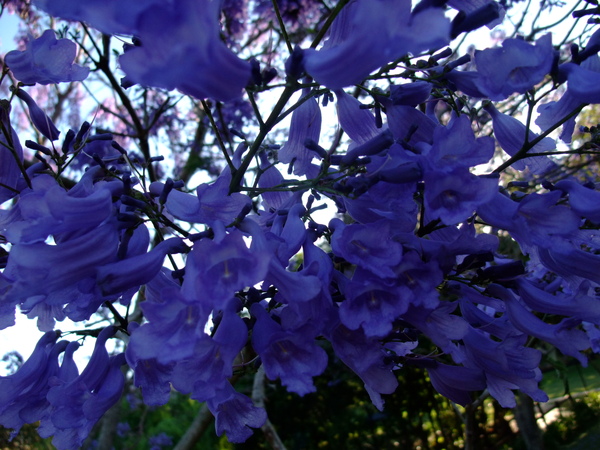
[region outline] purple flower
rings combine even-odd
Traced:
[[[364,144],[379,134],[381,130],[377,128],[375,118],[371,112],[367,109],[361,108],[362,104],[354,97],[341,90],[335,92],[337,98],[336,109],[340,125],[346,134],[357,144]]]
[[[357,0],[346,5],[332,26],[330,38],[321,50],[307,49],[304,53],[304,66],[306,71],[318,82],[334,90],[359,83],[373,71],[385,64],[410,52],[414,54],[433,48],[438,48],[449,43],[450,23],[441,8],[428,9],[416,14],[411,14],[411,2],[407,0]]]
[[[346,297],[340,306],[339,312],[340,320],[345,326],[352,330],[362,328],[366,337],[384,337],[393,329],[392,322],[407,310],[412,298],[410,290],[404,286],[398,286],[389,281],[382,280],[363,270],[359,267],[352,280],[348,282],[342,290]]]
[[[386,219],[366,225],[357,224],[345,225],[340,219],[334,219],[328,224],[333,233],[331,240],[332,249],[335,255],[342,257],[347,261],[384,278],[393,278],[395,274],[392,268],[401,261],[403,252],[401,244],[392,239],[392,223]]]
[[[209,311],[213,309],[219,310],[224,309],[228,302],[233,299],[236,292],[260,282],[266,274],[270,258],[263,253],[250,250],[246,245],[241,234],[238,230],[234,230],[219,240],[203,239],[197,242],[188,256],[186,264],[186,276],[182,288],[182,292],[187,298],[200,300],[200,304]]]
[[[158,244],[150,251],[138,255],[105,265],[98,269],[97,276],[97,282],[105,295],[114,294],[124,291],[131,288],[136,288],[150,281],[160,270],[167,254],[180,253],[188,252],[188,248],[180,238],[170,238]]]
[[[125,355],[109,356],[105,346],[106,340],[115,334],[117,328],[109,327],[103,330],[97,338],[95,347],[91,357],[86,367],[81,374],[70,379],[55,379],[56,383],[48,391],[47,398],[51,407],[47,420],[52,423],[47,425],[47,431],[51,430],[54,436],[53,443],[59,449],[79,448],[101,416],[120,399],[125,382],[121,367],[125,362]]]
[[[328,338],[331,342],[337,356],[357,374],[362,380],[373,404],[381,411],[385,403],[380,394],[392,394],[398,386],[398,381],[392,370],[394,365],[386,360],[387,355],[379,339],[366,337],[361,329],[353,331],[340,324],[331,328],[331,334]]]
[[[458,168],[448,173],[437,170],[425,173],[425,208],[431,218],[439,218],[445,225],[452,225],[462,222],[470,217],[479,205],[486,203],[492,199],[497,190],[497,179],[481,177],[471,174],[467,168]]]
[[[251,309],[251,313],[257,320],[253,328],[252,345],[261,358],[267,377],[272,380],[280,378],[282,383],[289,391],[294,392],[302,396],[308,393],[316,391],[312,378],[322,373],[327,365],[327,354],[321,347],[317,345],[313,336],[304,334],[303,329],[287,330],[273,320],[262,306],[254,304]]]
[[[493,286],[493,293],[502,298],[506,305],[506,312],[512,324],[522,332],[528,335],[536,337],[551,344],[564,354],[578,359],[583,366],[587,366],[587,357],[580,352],[589,348],[590,346],[589,340],[583,331],[572,327],[577,324],[572,321],[564,320],[555,325],[545,323],[531,312],[527,310],[515,296],[509,291],[499,286]]]
[[[589,288],[589,283],[582,283],[577,292],[567,295],[558,292],[554,295],[537,287],[530,281],[523,279],[518,279],[517,282],[519,295],[525,304],[530,308],[535,311],[548,314],[556,314],[573,318],[581,321],[585,321],[600,325],[600,304],[595,296],[590,296],[586,292]]]
[[[209,97],[222,101],[232,100],[240,96],[242,90],[250,80],[250,64],[240,59],[226,47],[219,37],[219,18],[221,1],[199,2],[192,0],[183,0],[168,4],[156,2],[148,7],[137,17],[131,31],[141,40],[141,46],[131,47],[120,57],[119,62],[129,81],[146,86],[158,87],[170,90],[175,89],[197,98]]]
[[[279,160],[284,163],[293,163],[294,174],[299,175],[306,175],[315,171],[311,163],[312,159],[318,155],[306,147],[305,143],[310,140],[318,144],[321,128],[321,110],[315,98],[311,97],[301,105],[292,113],[292,117],[288,135],[288,140],[278,152]],[[308,95],[307,91],[304,95]]]
[[[226,432],[228,440],[233,443],[241,443],[248,439],[252,434],[251,428],[259,428],[265,423],[267,416],[264,409],[256,407],[248,397],[235,391],[231,385],[227,382],[223,388],[219,390],[216,396],[207,402],[209,409],[215,417],[215,425],[216,431],[219,436]]]
[[[450,172],[459,167],[469,168],[469,167],[487,163],[493,157],[494,149],[494,143],[493,139],[487,136],[476,138],[471,127],[471,122],[465,114],[458,117],[453,117],[447,126],[437,126],[433,132],[433,144],[431,148],[423,152],[423,156],[429,160],[436,169],[446,172]]]
[[[451,400],[464,406],[472,402],[470,392],[478,390],[482,390],[486,388],[485,379],[481,370],[457,366],[452,366],[435,362],[435,366],[428,369],[428,373],[434,388],[440,393]]]
[[[237,305],[231,305],[228,309],[222,312],[216,331],[212,337],[206,334],[197,339],[193,353],[190,357],[176,362],[171,380],[174,387],[179,391],[185,393],[192,393],[191,398],[201,402],[209,400],[215,397],[221,389],[224,389],[233,373],[233,363],[248,340],[248,330],[244,322],[237,314]]]
[[[0,121],[2,124],[2,131],[0,131],[0,205],[7,200],[12,198],[18,193],[17,186],[20,175],[19,165],[23,160],[23,150],[17,134],[11,125],[9,120],[10,104],[6,100],[0,101]]]
[[[491,103],[484,107],[487,112],[492,116],[494,134],[503,150],[512,157],[516,155],[523,147],[527,136],[527,141],[531,142],[539,136],[528,129],[525,125],[515,118],[511,116],[500,113]],[[523,160],[517,161],[510,166],[517,170],[524,170],[527,166],[533,174],[542,175],[554,167],[556,165],[546,156],[536,156]],[[528,151],[532,153],[545,152],[549,152],[556,149],[556,145],[553,139],[549,137],[545,137]]]
[[[232,222],[244,208],[251,204],[251,200],[248,196],[238,193],[229,194],[229,185],[231,178],[230,172],[226,169],[213,184],[203,183],[196,190],[197,197],[173,189],[169,194],[165,205],[168,211],[178,219],[196,223],[203,223],[213,226],[214,222],[219,221],[226,225]],[[150,186],[150,191],[156,195],[160,195],[164,188],[164,183],[156,182]]]
[[[542,376],[538,367],[541,357],[541,352],[536,349],[524,347],[527,340],[527,335],[523,334],[508,337],[500,342],[494,340],[483,331],[470,328],[468,332],[463,338],[465,346],[465,355],[468,359],[465,365],[483,370],[485,374],[487,386],[491,395],[498,400],[503,407],[515,407],[516,403],[512,390],[520,389],[536,401],[544,402],[548,400],[547,395],[537,386]]]
[[[551,35],[547,34],[537,40],[535,46],[520,39],[506,39],[501,47],[484,50],[475,54],[475,60],[479,77],[477,84],[480,90],[493,101],[502,101],[515,92],[524,93],[540,82],[550,72],[554,56]]]
[[[541,129],[545,131],[566,117],[582,105],[582,101],[567,89],[558,101],[547,103],[539,105],[538,110],[539,114],[535,122]],[[575,126],[576,116],[567,120],[562,127],[562,131],[560,135],[560,139],[567,144],[571,142]]]
[[[567,193],[568,193],[569,203],[574,211],[582,217],[596,223],[600,223],[600,194],[597,190],[588,188],[573,180],[562,180],[555,184],[555,188]]]
[[[12,428],[11,438],[17,435],[24,423],[39,421],[47,403],[45,397],[49,389],[48,378],[54,376],[58,370],[58,355],[68,346],[66,341],[55,344],[59,334],[55,332],[46,332],[38,342],[31,356],[16,373],[5,377],[0,377],[0,424],[8,428]]]
[[[53,30],[46,30],[41,37],[28,42],[25,51],[12,51],[6,54],[5,61],[17,79],[26,84],[54,84],[62,82],[83,81],[88,75],[89,69],[72,63],[76,56],[76,44],[66,39],[57,40]]]
[[[40,133],[51,141],[57,140],[60,134],[60,133],[52,121],[42,110],[27,92],[19,88],[16,92],[17,97],[24,101],[28,107],[31,120]]]

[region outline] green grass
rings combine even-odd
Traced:
[[[589,363],[588,367],[584,368],[578,365],[569,366],[563,371],[546,372],[541,385],[541,389],[547,393],[550,399],[561,397],[567,393],[565,380],[568,380],[568,387],[571,394],[600,389],[600,361],[596,360]]]

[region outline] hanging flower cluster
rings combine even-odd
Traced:
[[[324,12],[313,1],[282,1],[272,14],[284,29],[310,19],[323,28],[311,46],[300,41],[280,69],[280,95],[269,114],[258,119],[254,137],[233,129],[234,153],[223,147],[225,166],[213,181],[200,184],[191,194],[183,183],[158,176],[154,158],[141,163],[146,171],[132,170],[134,158],[106,133],[94,133],[88,123],[59,139],[59,130],[22,85],[82,81],[89,70],[74,63],[76,46],[47,30],[22,51],[9,52],[4,60],[21,85],[12,91],[28,105],[32,124],[51,144],[28,142],[25,146],[38,152],[38,162],[26,161],[19,137],[11,125],[8,100],[0,107],[0,200],[7,202],[0,212],[0,232],[6,247],[0,278],[0,327],[12,327],[17,306],[45,332],[28,361],[14,374],[0,379],[0,423],[17,433],[23,424],[40,421],[39,433],[63,449],[79,447],[102,415],[119,399],[125,383],[121,366],[128,365],[147,405],[165,405],[173,388],[207,405],[215,417],[217,433],[241,443],[266,421],[266,412],[231,385],[236,368],[262,366],[267,377],[300,396],[316,391],[314,380],[329,364],[324,342],[361,379],[374,405],[380,409],[399,384],[395,372],[407,364],[426,368],[434,388],[457,403],[470,404],[475,391],[487,390],[503,407],[514,407],[516,389],[541,402],[548,398],[539,387],[541,350],[528,346],[532,336],[586,365],[588,351],[598,351],[600,260],[597,230],[600,220],[600,192],[574,176],[553,182],[555,140],[548,135],[564,123],[562,140],[571,142],[575,117],[585,104],[600,102],[600,61],[596,52],[579,51],[575,60],[560,64],[549,34],[532,43],[514,37],[475,55],[473,70],[459,70],[470,58],[452,58],[446,47],[457,35],[500,21],[505,11],[496,1],[423,1],[411,10],[411,0],[350,0]],[[221,22],[236,29],[226,39],[242,38],[249,7],[270,8],[265,2],[68,0],[58,2],[39,0],[33,4],[55,17],[82,23],[107,35],[135,36],[118,57],[124,85],[177,91],[201,101],[238,101],[244,91],[253,100],[278,74],[231,51],[221,33]],[[539,109],[540,134],[491,103],[529,92],[551,77],[568,85],[561,97]],[[101,308],[109,308],[115,320],[97,333],[94,353],[81,374],[72,360],[79,344],[60,339],[56,321],[87,321]],[[326,103],[334,102],[343,145],[323,147],[322,112]],[[89,169],[67,184],[58,169],[84,156]],[[128,335],[126,351],[109,357],[105,342],[119,335]],[[359,84],[371,99],[369,105],[343,89]],[[509,185],[499,174],[512,166],[522,182]],[[500,253],[500,239],[512,241],[520,257]],[[292,121],[283,138],[273,130],[289,114]],[[142,308],[138,316],[120,314],[119,307],[137,304]],[[478,124],[490,125],[494,136],[474,134]],[[333,212],[324,224],[315,213],[325,207]],[[448,6],[461,11],[452,22],[444,12]],[[496,147],[505,152],[501,166],[494,158]],[[472,170],[494,162],[498,170]],[[411,55],[429,55],[411,66]]]

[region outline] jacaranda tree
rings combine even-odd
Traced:
[[[215,418],[216,433],[242,443],[259,427],[276,439],[259,394],[253,400],[233,386],[242,373],[256,373],[256,393],[266,377],[301,397],[316,390],[314,381],[328,366],[327,348],[361,379],[372,403],[383,411],[384,396],[393,394],[404,366],[424,367],[434,389],[454,402],[468,406],[484,391],[505,407],[515,407],[515,390],[543,403],[548,397],[539,387],[542,352],[551,347],[585,365],[590,352],[600,351],[600,239],[600,192],[596,189],[597,175],[565,159],[597,155],[600,138],[595,124],[585,124],[574,138],[577,115],[589,104],[600,103],[600,32],[593,32],[598,2],[528,1],[542,13],[554,14],[566,28],[590,20],[578,36],[533,25],[526,35],[497,36],[497,44],[474,52],[459,44],[473,31],[503,23],[518,1],[481,0],[323,0],[134,0],[3,1],[3,9],[19,12],[33,33],[4,57],[1,85],[6,98],[0,101],[0,263],[0,328],[13,326],[17,309],[36,321],[43,334],[29,359],[12,375],[0,378],[0,424],[18,433],[24,424],[39,422],[38,432],[60,449],[79,448],[97,422],[121,397],[127,379],[132,378],[147,405],[165,405],[173,389],[205,404]],[[81,371],[74,358],[82,340],[96,339],[92,356]],[[89,325],[66,329],[59,323],[65,320]],[[81,112],[91,107],[96,113],[82,121]],[[24,105],[27,116],[14,112]]]

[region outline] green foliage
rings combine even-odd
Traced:
[[[600,393],[595,392],[576,399],[572,398],[561,406],[562,411],[559,419],[549,424],[544,435],[544,443],[547,449],[551,450],[560,448],[565,445],[575,441],[585,432],[597,424],[600,417]]]

